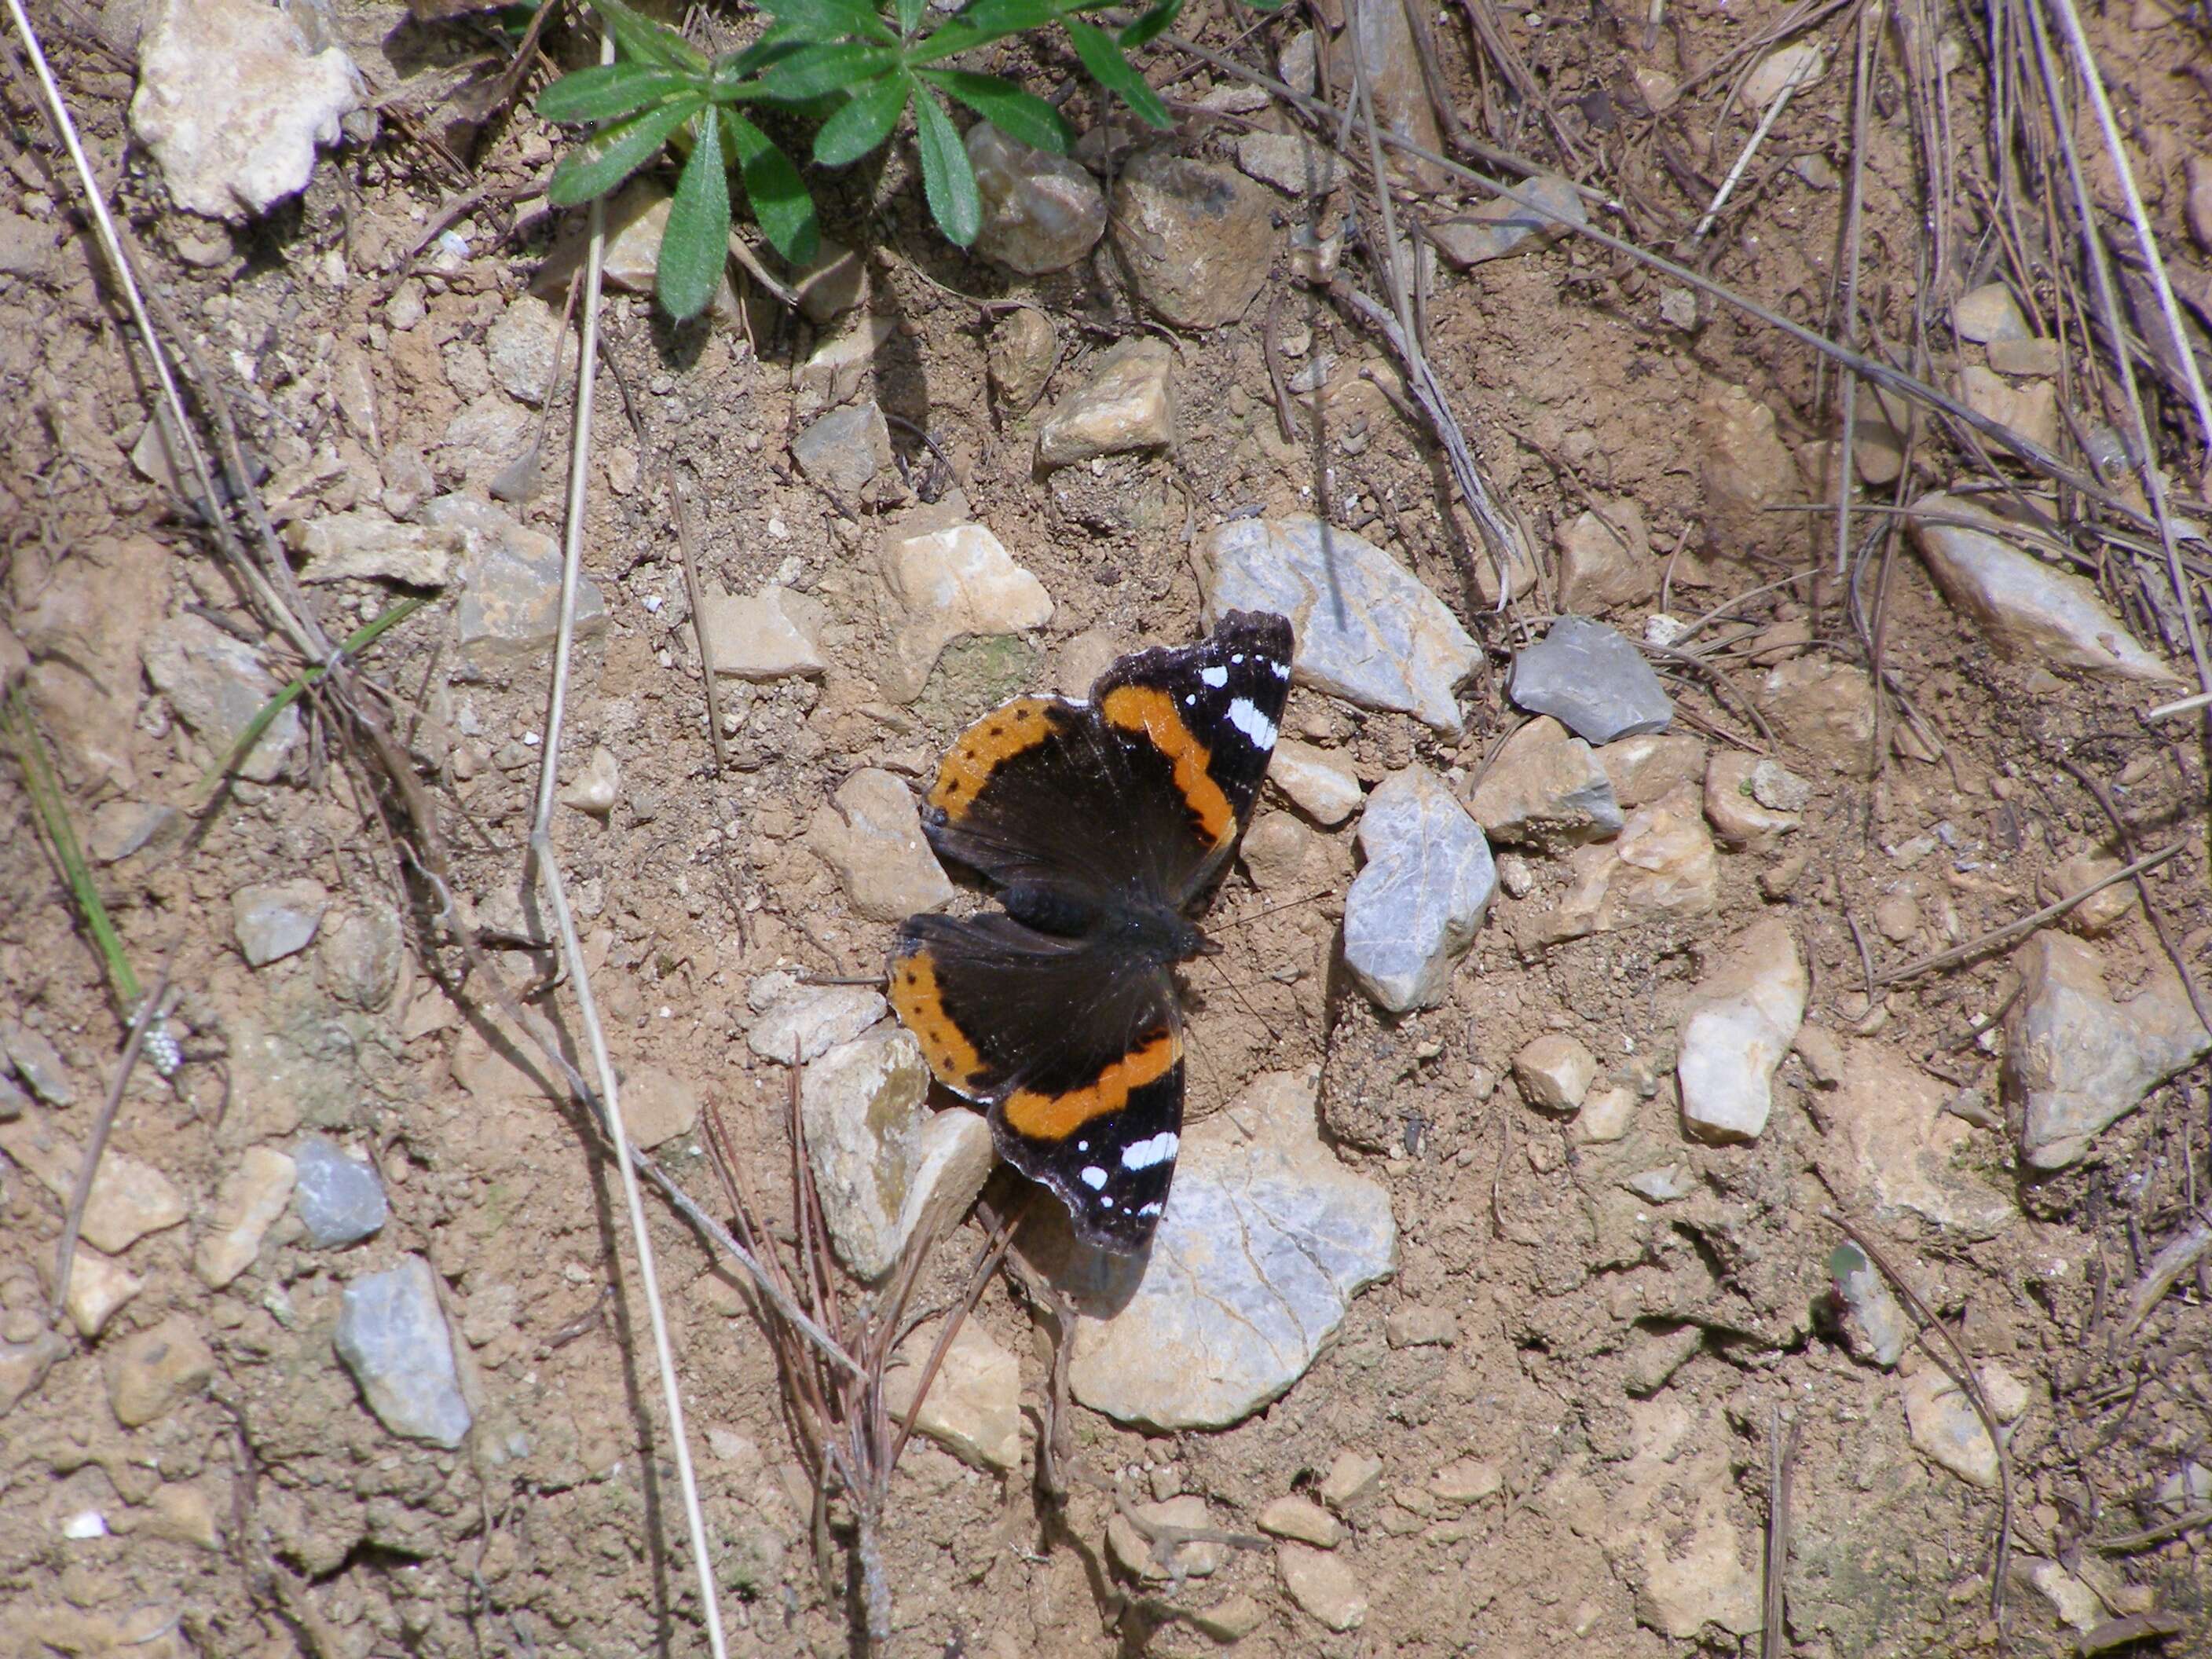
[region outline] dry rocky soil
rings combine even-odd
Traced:
[[[980,1126],[939,1091],[866,981],[902,914],[976,902],[918,835],[915,799],[960,727],[1001,697],[1080,692],[1116,654],[1185,641],[1240,594],[1291,609],[1303,635],[1276,772],[1184,975],[1190,1119],[1175,1203],[1152,1261],[1117,1273],[1060,1237],[1048,1199],[986,1284],[888,1491],[879,1530],[888,1634],[867,1635],[850,1504],[820,1489],[745,1279],[650,1192],[646,1200],[732,1652],[1018,1656],[2185,1652],[2212,1648],[2212,1089],[2194,996],[2212,969],[2201,716],[2145,717],[2198,687],[2169,565],[2075,488],[1864,390],[1847,572],[1834,579],[1839,386],[1785,334],[1594,243],[1513,232],[1461,176],[1402,155],[1395,225],[1435,379],[1505,526],[1486,538],[1405,361],[1350,295],[1382,295],[1365,145],[1303,145],[1280,103],[1164,47],[1145,62],[1177,130],[1147,154],[1052,45],[987,59],[1043,91],[1065,86],[1085,167],[988,156],[1014,219],[963,256],[931,230],[902,140],[821,183],[827,232],[857,251],[791,307],[739,285],[708,319],[676,326],[618,285],[602,316],[574,669],[550,827],[635,1137],[709,1210],[711,1112],[787,1240],[793,1045],[848,1311],[916,1224],[951,1229],[921,1281],[916,1314],[940,1317],[984,1248]],[[566,137],[495,84],[516,37],[394,5],[300,0],[283,97],[358,103],[308,151],[313,175],[263,207],[141,89],[180,14],[276,15],[248,0],[32,7],[174,356],[234,422],[290,574],[276,585],[332,637],[427,600],[357,658],[440,829],[441,881],[412,819],[319,690],[287,709],[220,788],[210,786],[253,711],[301,668],[161,445],[143,360],[11,34],[0,169],[0,665],[28,719],[0,781],[0,1650],[13,1655],[695,1654],[707,1650],[635,1253],[605,1147],[453,939],[468,929],[498,975],[586,1054],[524,857],[547,735],[574,332],[562,334],[580,216],[548,209],[543,184]],[[1778,7],[1431,11],[1440,92],[1480,143],[1576,176],[1550,198],[1818,331],[1838,331],[1846,198],[1864,196],[1858,337],[2032,436],[2123,504],[2125,405],[2057,303],[2050,202],[1998,212],[1981,10],[1915,9],[1867,32],[1869,96],[1855,145],[1858,11],[1808,14],[1779,70],[1759,53]],[[2212,55],[2203,11],[2143,0],[2088,17],[2129,156],[2199,352],[2212,300]],[[21,735],[33,726],[137,974],[172,988],[158,1042],[130,1075],[54,1310],[56,1250],[131,1024],[38,827]],[[1312,86],[1340,7],[1272,17],[1196,3],[1178,27],[1238,60]],[[1390,118],[1441,149],[1402,15],[1365,37]],[[2188,427],[2160,448],[2184,520],[2212,516]],[[179,106],[253,86],[246,58],[201,62]],[[2116,176],[2084,112],[2087,186],[2127,243]],[[613,264],[639,279],[650,192],[625,199]],[[1551,702],[1538,650],[1603,623]],[[691,520],[700,599],[684,570],[672,483]],[[716,664],[722,751],[711,741],[702,631]],[[1691,239],[1764,115],[1735,193]],[[982,1188],[992,1216],[1027,1190],[1004,1170]],[[572,22],[545,37],[561,63],[592,44]]]

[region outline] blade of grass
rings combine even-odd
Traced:
[[[137,1008],[143,991],[102,901],[68,815],[66,803],[21,684],[9,694],[6,724],[21,766],[35,817],[45,835],[103,960],[118,1005],[127,1012]]]
[[[201,778],[199,787],[204,791],[241,763],[281,713],[327,673],[326,665],[318,665],[300,674],[259,709],[222,760]],[[341,654],[352,655],[363,652],[393,626],[430,602],[425,596],[412,596],[398,603],[347,637],[339,647]]]

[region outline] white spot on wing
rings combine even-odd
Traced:
[[[1155,1200],[1141,1206],[1136,1213],[1140,1217],[1152,1217],[1160,1214],[1163,1209],[1161,1202]]]
[[[1079,1173],[1081,1182],[1094,1191],[1103,1188],[1108,1179],[1107,1171],[1098,1165],[1085,1166]]]
[[[1270,663],[1269,666],[1277,678],[1286,681],[1291,678],[1291,668],[1289,661],[1278,659]]]
[[[1218,689],[1225,685],[1229,678],[1226,667],[1215,665],[1202,669],[1200,677],[1202,682],[1209,687]]]
[[[1154,1136],[1132,1144],[1123,1149],[1121,1159],[1123,1169],[1133,1171],[1139,1170],[1173,1160],[1180,1143],[1174,1131],[1162,1131]]]
[[[1256,750],[1270,750],[1277,740],[1278,726],[1258,709],[1249,699],[1237,698],[1231,702],[1226,714],[1227,721],[1245,736]]]

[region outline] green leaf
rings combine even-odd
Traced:
[[[1121,98],[1139,118],[1152,127],[1164,129],[1171,124],[1164,104],[1124,57],[1112,38],[1095,26],[1070,18],[1064,24],[1085,69],[1102,87]]]
[[[730,230],[730,199],[720,138],[720,123],[711,116],[697,124],[695,146],[679,179],[667,218],[656,274],[656,293],[665,311],[678,322],[696,315],[712,300],[723,275]]]
[[[604,122],[627,116],[662,98],[696,83],[690,76],[655,65],[628,62],[575,70],[550,84],[539,94],[535,106],[542,118],[556,122]]]
[[[548,185],[548,199],[556,206],[572,206],[592,199],[619,184],[658,153],[669,137],[707,105],[704,97],[695,94],[680,96],[594,133],[580,143],[557,167]]]
[[[893,48],[847,42],[805,48],[769,67],[759,79],[764,94],[780,101],[798,102],[847,89],[860,82],[873,78],[897,63],[900,54]]]
[[[955,15],[948,27],[975,29],[995,36],[1045,26],[1069,12],[1081,8],[1060,3],[1060,0],[975,0]]]
[[[920,78],[945,91],[1018,143],[1055,154],[1065,154],[1071,142],[1070,131],[1057,110],[1046,100],[1022,90],[1000,77],[963,70],[926,69],[915,71]]]
[[[817,255],[819,235],[814,206],[795,166],[755,124],[733,110],[723,109],[720,121],[725,142],[738,161],[740,176],[756,222],[780,255],[794,265],[810,264]]]
[[[673,28],[645,16],[617,0],[592,0],[592,6],[626,57],[642,64],[703,75],[709,69],[708,58]]]
[[[838,167],[854,161],[878,148],[890,137],[906,106],[914,84],[906,75],[894,71],[860,88],[817,132],[812,157],[818,166]]]
[[[919,28],[926,9],[926,0],[896,0],[896,13],[900,33],[903,38],[911,39]]]
[[[1125,52],[1135,50],[1149,43],[1172,27],[1182,9],[1183,0],[1162,0],[1121,31],[1114,39]]]
[[[869,0],[763,0],[763,6],[781,22],[791,24],[810,39],[826,42],[856,34],[889,44],[896,42],[899,34],[886,24]]]
[[[817,42],[792,24],[775,23],[744,50],[717,58],[712,70],[713,85],[718,95],[759,70]]]
[[[938,226],[949,240],[963,248],[973,243],[981,226],[981,204],[974,173],[961,139],[943,106],[933,94],[924,91],[913,100],[926,197]]]

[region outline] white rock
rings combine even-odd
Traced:
[[[81,1238],[72,1258],[70,1280],[63,1307],[81,1335],[89,1340],[98,1337],[115,1312],[143,1290],[144,1282],[119,1261],[92,1248]],[[42,1278],[51,1278],[51,1269],[41,1261]]]
[[[2043,562],[2002,538],[2006,520],[1969,498],[1937,494],[1922,497],[1911,508],[1915,539],[1935,580],[1948,599],[1976,620],[2003,655],[2115,678],[2164,684],[2178,683],[2179,677],[2139,644],[2085,578]],[[1970,521],[1965,524],[1937,522],[1937,517]]]
[[[1705,786],[1705,811],[1721,843],[1732,848],[1758,853],[1771,851],[1783,836],[1800,828],[1803,821],[1799,812],[1773,810],[1759,800],[1753,775],[1759,767],[1774,767],[1772,763],[1731,748],[1714,750],[1708,766]]]
[[[871,921],[889,921],[945,907],[957,893],[924,836],[913,793],[902,779],[882,769],[863,768],[845,781],[828,802],[817,808],[808,834],[808,845],[835,871],[856,910]]]
[[[1176,355],[1167,342],[1149,337],[1124,341],[1094,359],[1084,382],[1060,401],[1039,428],[1036,453],[1040,466],[1049,468],[1085,461],[1097,456],[1171,446],[1176,437],[1176,408],[1170,380]]]
[[[99,1162],[82,1221],[81,1237],[109,1255],[119,1255],[141,1237],[176,1225],[185,1218],[187,1210],[183,1196],[161,1170],[110,1147]],[[33,1175],[61,1205],[71,1202],[83,1157],[79,1142],[53,1127],[50,1115],[29,1112],[0,1125],[0,1151]]]
[[[1285,1589],[1301,1609],[1330,1630],[1340,1632],[1356,1629],[1367,1620],[1369,1601],[1352,1566],[1339,1555],[1292,1541],[1278,1546],[1277,1556]]]
[[[907,617],[894,640],[893,659],[881,672],[884,690],[902,702],[918,696],[945,646],[963,635],[1006,635],[1042,628],[1053,619],[1054,603],[1036,575],[1016,563],[992,532],[971,522],[891,541],[884,550],[883,574]]]
[[[971,1316],[954,1335],[914,1424],[916,1431],[974,1467],[1002,1473],[1018,1467],[1022,1452],[1019,1365],[1016,1356],[1002,1346]],[[902,1421],[913,1408],[915,1393],[941,1328],[940,1320],[918,1328],[901,1344],[884,1378],[886,1404]]]
[[[1940,1465],[1975,1486],[1994,1489],[2000,1484],[1997,1450],[1972,1400],[1944,1369],[1929,1363],[1902,1380],[1901,1391],[1912,1443]],[[2020,1385],[1999,1367],[1990,1364],[1978,1370],[1984,1395],[2001,1423],[2008,1419],[1999,1401],[2025,1407],[2026,1395]]]
[[[747,1032],[748,1045],[757,1054],[787,1065],[815,1059],[836,1044],[848,1042],[884,1017],[890,1007],[884,996],[865,986],[786,986],[769,996]]]
[[[264,706],[280,689],[252,647],[188,612],[165,622],[143,648],[146,677],[166,696],[179,719],[206,744],[215,763],[223,762]],[[279,776],[303,733],[296,702],[279,713],[239,766],[240,775],[254,781],[268,783]]]
[[[956,1222],[978,1192],[996,1157],[988,1125],[980,1115],[957,1109],[930,1114],[922,1109],[931,1076],[917,1042],[901,1027],[883,1026],[830,1050],[805,1067],[800,1084],[800,1113],[826,1224],[839,1256],[860,1276],[872,1281],[890,1272],[916,1231],[939,1231]]]
[[[1375,788],[1362,816],[1358,836],[1367,861],[1346,893],[1343,934],[1345,963],[1361,988],[1382,1007],[1395,1012],[1435,1006],[1444,998],[1455,960],[1469,948],[1494,895],[1497,877],[1487,842],[1480,830],[1443,783],[1425,768],[1415,766],[1391,775]]]
[[[1312,1077],[1278,1073],[1257,1079],[1229,1107],[1185,1132],[1171,1194],[1148,1256],[1128,1259],[1074,1249],[1061,1281],[1078,1298],[1079,1313],[1070,1380],[1078,1400],[1121,1421],[1170,1429],[1229,1426],[1285,1393],[1334,1337],[1352,1295],[1396,1267],[1396,1236],[1387,1192],[1377,1183],[1344,1167],[1319,1139]]]
[[[558,793],[560,803],[593,816],[603,817],[609,813],[620,797],[620,772],[617,758],[603,745],[595,746],[583,769]]]
[[[1306,815],[1327,828],[1344,823],[1358,810],[1364,798],[1356,773],[1336,751],[1319,749],[1294,738],[1279,738],[1271,761],[1268,778]]]
[[[759,682],[824,672],[830,665],[817,639],[826,617],[817,602],[773,583],[751,596],[730,596],[708,586],[702,593],[700,619],[706,630],[717,674]]]
[[[1254,131],[1244,133],[1235,141],[1237,165],[1246,174],[1294,196],[1327,195],[1339,181],[1339,163],[1334,152],[1298,135]]]
[[[453,1356],[453,1337],[439,1303],[432,1268],[422,1256],[409,1255],[392,1269],[356,1278],[344,1288],[332,1346],[353,1374],[372,1410],[391,1433],[452,1449],[459,1446],[471,1425],[471,1413],[463,1395]]]
[[[526,526],[486,500],[453,493],[424,503],[418,515],[425,524],[459,532],[465,547],[460,571],[465,587],[454,614],[455,637],[464,651],[495,658],[535,662],[554,643],[557,630],[562,561],[553,538]],[[603,635],[608,623],[605,604],[596,583],[580,578],[575,605],[574,634],[579,641]]]
[[[1770,105],[1785,91],[1800,91],[1820,77],[1826,69],[1826,54],[1820,45],[1808,40],[1784,45],[1763,57],[1743,80],[1742,97],[1748,108],[1763,113]]]
[[[2212,1037],[2199,1022],[2185,989],[2161,957],[2155,962],[2148,986],[2124,1003],[2107,994],[2101,960],[2089,946],[2064,934],[2046,930],[2032,936],[2014,957],[2022,987],[2005,1024],[2005,1079],[2008,1089],[2024,1103],[2021,1150],[2037,1170],[2063,1169],[2081,1159],[2097,1134],[2138,1106],[2154,1085],[2212,1050]]]
[[[1255,1520],[1260,1530],[1273,1536],[1304,1543],[1321,1549],[1333,1548],[1345,1537],[1344,1525],[1328,1510],[1306,1498],[1287,1493],[1271,1501],[1261,1510]]]
[[[1703,779],[1706,768],[1706,750],[1700,739],[1683,734],[1647,733],[1617,740],[1593,750],[1613,786],[1616,799],[1623,809],[1637,809],[1662,798],[1683,784]]]
[[[131,128],[160,162],[172,199],[191,212],[240,222],[304,188],[313,173],[317,146],[337,143],[341,121],[366,100],[362,82],[344,52],[334,46],[310,53],[306,34],[283,9],[246,0],[151,0],[140,40],[139,83],[131,106]]]
[[[1686,783],[1648,805],[1629,814],[1620,835],[1612,842],[1576,849],[1568,862],[1574,885],[1552,914],[1531,918],[1528,934],[1534,943],[1551,943],[1662,919],[1686,919],[1711,913],[1718,902],[1718,856],[1703,815],[1701,790]]]
[[[1580,1108],[1596,1073],[1596,1061],[1584,1044],[1569,1036],[1554,1033],[1534,1039],[1516,1053],[1512,1066],[1523,1095],[1531,1104],[1547,1111],[1571,1114]]]
[[[1678,1073],[1685,1126],[1699,1138],[1723,1142],[1754,1139],[1763,1131],[1771,1108],[1771,1080],[1802,1019],[1809,984],[1801,952],[1786,921],[1769,917],[1735,936],[1693,993],[1693,1010],[1682,1028]]]
[[[288,525],[283,534],[286,545],[306,561],[300,580],[310,583],[350,580],[378,580],[423,587],[443,587],[450,583],[465,542],[458,531],[429,526],[396,524],[380,513],[363,510],[329,514]]]
[[[1853,1042],[1842,1048],[1832,1103],[1822,1112],[1823,1121],[1833,1126],[1847,1166],[1822,1162],[1834,1188],[1879,1221],[1890,1222],[1906,1212],[1974,1238],[1991,1236],[2014,1214],[2009,1197],[1971,1171],[1978,1150],[1976,1131],[1965,1121],[1942,1109],[1950,1091],[1884,1043]]]
[[[217,1191],[213,1230],[201,1239],[194,1255],[194,1272],[211,1291],[225,1288],[253,1263],[269,1227],[282,1215],[292,1194],[296,1170],[295,1159],[269,1146],[249,1147]]]
[[[234,929],[240,948],[249,966],[258,968],[300,951],[313,941],[330,904],[330,895],[319,883],[303,878],[287,881],[251,885],[236,890],[232,900]]]
[[[1572,1124],[1573,1139],[1586,1144],[1607,1144],[1625,1139],[1633,1126],[1639,1098],[1634,1090],[1626,1086],[1616,1085],[1601,1089],[1587,1096]]]
[[[1365,707],[1405,712],[1454,737],[1464,731],[1455,689],[1480,662],[1481,651],[1441,601],[1377,546],[1351,532],[1324,527],[1311,515],[1297,515],[1278,520],[1242,520],[1218,526],[1200,538],[1194,553],[1209,628],[1228,609],[1273,611],[1289,617],[1295,630],[1294,680]],[[1344,611],[1340,622],[1336,595],[1340,589]]]

